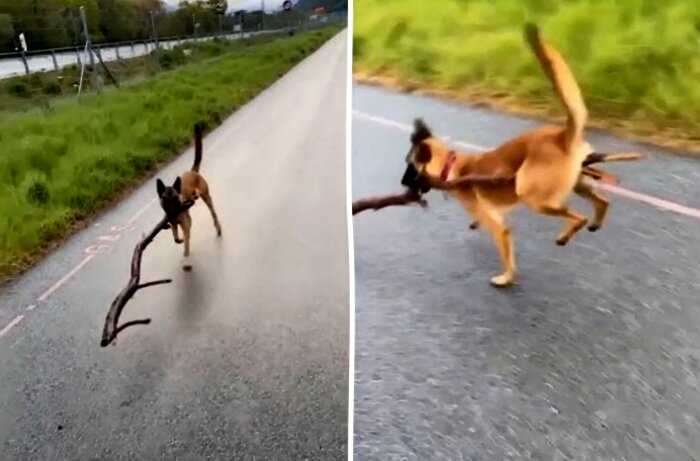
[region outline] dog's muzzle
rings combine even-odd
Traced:
[[[419,191],[422,194],[426,193],[430,191],[430,187],[426,185],[420,172],[416,169],[412,163],[408,163],[407,167],[401,181],[401,184],[413,190]]]

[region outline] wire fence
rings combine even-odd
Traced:
[[[196,35],[172,37],[157,37],[145,40],[92,44],[92,48],[105,63],[147,56],[160,49],[171,49],[186,43],[204,42],[215,39],[234,40],[256,36],[321,27],[328,24],[347,21],[347,12],[335,12],[322,15],[306,15],[293,21],[272,21],[263,28],[260,22],[253,31],[243,23],[235,25],[229,31],[203,36]],[[35,73],[55,71],[74,65],[81,66],[90,59],[85,46],[76,46],[21,52],[0,53],[0,80]]]

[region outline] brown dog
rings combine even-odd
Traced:
[[[172,186],[166,187],[161,179],[157,179],[157,191],[161,205],[167,216],[172,230],[175,243],[179,244],[183,242],[178,235],[178,226],[182,228],[184,238],[184,256],[188,257],[190,253],[191,218],[188,210],[182,211],[182,204],[195,201],[200,198],[204,201],[211,213],[218,236],[221,236],[221,227],[213,203],[207,182],[199,172],[202,158],[202,136],[203,128],[202,124],[195,124],[195,158],[192,168],[176,178]]]
[[[488,152],[480,154],[457,154],[432,135],[430,129],[420,120],[416,120],[414,132],[411,137],[412,147],[407,157],[407,168],[401,183],[423,193],[430,189],[431,181],[448,181],[472,177],[472,181],[449,191],[476,220],[470,227],[485,226],[491,234],[498,249],[503,267],[503,273],[492,278],[491,283],[496,286],[506,286],[514,281],[516,269],[512,235],[504,220],[507,213],[519,203],[523,203],[537,213],[563,219],[566,225],[555,240],[558,245],[565,245],[587,222],[586,218],[568,207],[567,201],[572,191],[592,203],[595,214],[589,230],[594,231],[600,228],[606,215],[609,202],[596,193],[590,184],[584,181],[583,175],[595,177],[606,174],[587,166],[593,163],[640,158],[637,154],[606,155],[593,153],[589,144],[585,142],[583,135],[587,112],[580,90],[572,73],[559,53],[541,40],[537,26],[527,24],[525,35],[546,74],[552,83],[567,112],[566,127],[546,126],[527,132]]]

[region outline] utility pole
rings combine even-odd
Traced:
[[[150,20],[152,28],[152,34],[154,42],[154,45],[156,50],[159,48],[157,32],[155,24],[154,13],[153,11],[150,11]]]
[[[91,68],[90,72],[91,82],[91,86],[99,91],[100,91],[99,85],[97,81],[95,62],[90,38],[87,23],[84,7],[80,6],[80,13],[83,30],[86,41],[85,49],[90,59],[90,64]],[[79,86],[79,94],[81,88]],[[82,83],[82,77],[81,79],[81,85]]]
[[[261,30],[265,30],[265,0],[261,0]]]

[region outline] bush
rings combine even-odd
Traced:
[[[58,95],[62,93],[62,89],[59,83],[54,81],[50,81],[43,86],[43,93],[49,95]]]
[[[13,96],[22,97],[29,97],[30,93],[28,86],[26,83],[19,81],[11,81],[7,86],[7,92]]]
[[[50,194],[48,182],[46,175],[35,171],[28,174],[23,181],[21,188],[24,196],[27,201],[33,205],[42,206],[46,205],[50,199]]]
[[[170,69],[177,66],[182,65],[186,62],[186,58],[185,54],[182,49],[178,47],[171,50],[161,50],[158,55],[158,60],[161,67],[165,69]]]

